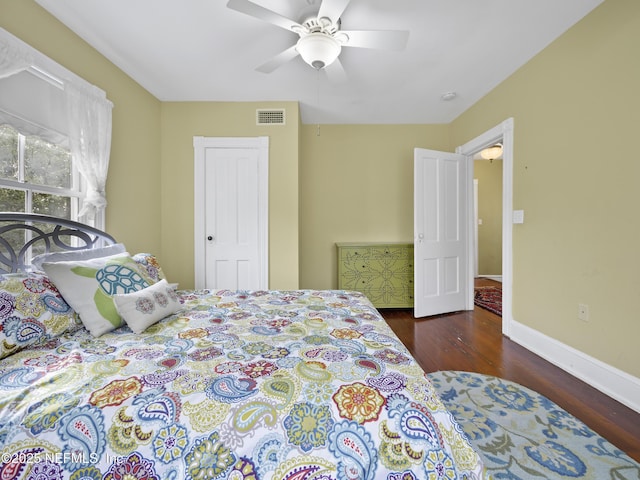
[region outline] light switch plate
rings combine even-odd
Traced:
[[[514,225],[515,224],[523,224],[524,222],[524,211],[522,210],[514,210],[512,216]]]

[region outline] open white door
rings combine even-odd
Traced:
[[[415,294],[414,317],[421,317],[468,309],[472,308],[469,301],[469,256],[470,246],[468,214],[469,184],[470,180],[467,157],[457,154],[416,148],[414,155],[414,279]]]

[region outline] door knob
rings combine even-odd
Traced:
[[[207,237],[208,242],[209,241],[213,241],[214,239],[214,237],[210,235]]]

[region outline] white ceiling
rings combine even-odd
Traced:
[[[159,99],[163,101],[300,101],[303,123],[410,124],[449,123],[604,0],[352,0],[341,17],[344,30],[410,30],[407,48],[400,52],[344,47],[340,57],[349,79],[342,83],[330,82],[323,72],[317,72],[297,57],[268,75],[254,69],[295,43],[298,35],[225,7],[227,0],[35,0],[42,6]],[[301,13],[319,9],[319,0],[252,0],[258,4],[299,22]],[[445,101],[440,96],[448,92],[456,92],[455,100]]]

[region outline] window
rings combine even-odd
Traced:
[[[105,192],[111,141],[111,112],[113,105],[106,97],[106,93],[45,56],[0,27],[0,132],[0,210],[46,214],[83,222],[104,230],[104,210],[107,204]]]
[[[76,219],[81,195],[79,178],[72,164],[68,141],[64,138],[58,143],[37,135],[25,135],[13,126],[6,123],[0,126],[0,210],[5,211],[26,212],[51,215],[67,219]]]

